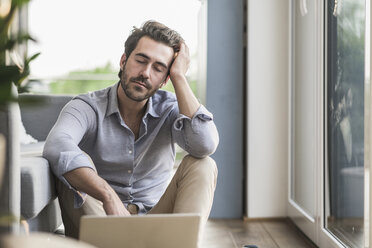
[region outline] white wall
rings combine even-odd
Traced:
[[[288,49],[289,39],[289,0],[248,0],[248,82],[248,107],[248,146],[247,151],[248,157],[247,205],[246,213],[248,218],[258,218],[286,216],[287,192],[288,150],[288,103],[289,53]]]

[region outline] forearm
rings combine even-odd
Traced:
[[[63,175],[70,185],[72,185],[76,190],[84,192],[98,200],[103,203],[103,207],[107,215],[129,216],[130,214],[124,206],[116,192],[112,188],[103,178],[96,174],[96,172],[89,168],[82,167],[68,172]]]
[[[74,188],[78,191],[84,192],[98,200],[103,202],[110,198],[115,192],[105,180],[98,175],[95,171],[90,168],[82,167],[68,172],[63,175],[73,188]]]
[[[192,91],[189,85],[185,76],[183,75],[179,75],[181,76],[173,77],[172,81],[175,91],[178,103],[179,110],[180,114],[182,114],[190,118],[192,118],[200,106],[199,102]]]

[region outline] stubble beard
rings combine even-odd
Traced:
[[[124,65],[124,68],[122,72],[122,78],[121,76],[120,84],[124,92],[128,98],[132,100],[137,102],[141,102],[147,99],[153,95],[155,94],[156,90],[152,90],[152,86],[151,85],[147,80],[140,76],[135,78],[129,78],[127,74]],[[130,85],[135,83],[132,81],[139,81],[143,82],[146,86],[145,85],[145,89],[142,87],[137,85],[132,85],[132,89]],[[142,93],[146,89],[147,91],[145,94],[135,95],[136,92]]]

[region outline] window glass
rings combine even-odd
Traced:
[[[329,203],[326,209],[326,228],[334,235],[349,247],[363,247],[364,190],[364,45],[365,23],[365,0],[344,0],[342,1],[328,1],[327,16],[327,76],[326,80],[327,94],[327,163],[326,181],[328,188],[326,195]]]
[[[317,135],[316,115],[317,111],[317,73],[319,68],[317,59],[318,45],[317,47],[318,40],[316,24],[318,17],[316,11],[316,1],[308,1],[306,7],[302,2],[294,1],[293,5],[292,54],[292,128],[291,137],[292,141],[291,176],[291,198],[305,213],[313,219],[316,215],[315,202],[316,198],[315,183],[316,153],[317,139],[315,138]]]

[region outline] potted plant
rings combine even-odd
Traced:
[[[17,100],[15,92],[15,88],[21,91],[25,91],[26,87],[25,80],[29,74],[29,63],[40,54],[36,54],[28,58],[25,56],[21,59],[15,60],[11,54],[16,54],[17,47],[30,40],[34,40],[29,34],[21,32],[13,27],[12,23],[20,7],[29,2],[29,0],[1,0],[0,3],[0,194],[4,194],[1,188],[6,180],[7,184],[11,184],[12,178],[9,177],[9,171],[14,168],[7,167],[8,159],[6,151],[12,141],[8,136],[7,146],[6,143],[6,135],[10,132],[17,133],[17,128],[11,127],[9,125],[8,113]],[[0,216],[0,225],[8,225],[14,221],[18,221],[18,217],[11,213],[7,213],[5,209],[1,209]],[[13,128],[13,132],[8,130]],[[16,141],[12,140],[14,144]],[[16,172],[12,174],[18,174]]]

